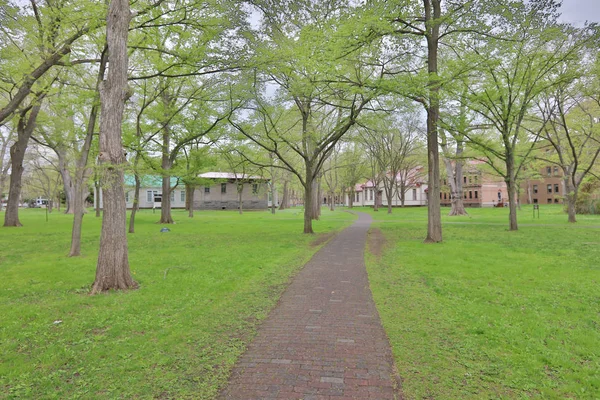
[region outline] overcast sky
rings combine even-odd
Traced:
[[[586,21],[600,23],[600,0],[563,0],[562,11],[562,17],[565,22],[569,22],[578,25]]]

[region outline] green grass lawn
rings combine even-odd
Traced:
[[[385,211],[362,210],[372,213],[387,242],[380,259],[369,254],[367,262],[373,293],[392,346],[406,399],[486,399],[497,398],[600,399],[600,216],[579,216],[579,223],[570,226],[560,206],[542,205],[539,219],[533,219],[530,205],[519,212],[520,229],[516,232],[508,231],[508,209],[469,209],[469,217],[443,217],[444,242],[440,244],[422,244],[426,234],[426,208],[396,209],[388,216]]]
[[[182,211],[173,212],[176,223],[168,233],[160,233],[159,215],[145,210],[138,214],[135,234],[128,236],[130,265],[134,278],[140,285],[140,290],[93,296],[87,294],[94,277],[99,241],[100,221],[91,214],[85,217],[82,244],[82,257],[68,258],[72,217],[53,212],[46,223],[44,210],[21,210],[22,228],[0,228],[0,398],[177,398],[212,399],[226,380],[234,362],[254,335],[257,325],[273,307],[290,278],[319,247],[310,244],[317,237],[302,234],[303,224],[302,210],[288,210],[272,215],[267,212],[198,212],[192,220]],[[356,217],[341,211],[329,212],[324,209],[321,221],[315,222],[315,231],[321,234],[341,229]]]

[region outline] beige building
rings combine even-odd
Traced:
[[[210,209],[215,210],[238,209],[239,205],[239,195],[238,188],[241,188],[243,208],[248,210],[257,209],[265,209],[269,206],[268,195],[269,180],[260,177],[236,175],[232,173],[220,172],[208,172],[198,176],[209,180],[211,184],[195,188],[193,206],[195,210]],[[143,209],[160,208],[162,199],[162,178],[157,176],[144,176],[141,181],[139,208]],[[170,197],[172,209],[185,208],[186,204],[186,193],[184,185],[175,177],[171,177],[171,188]],[[125,191],[127,209],[133,208],[134,190],[134,176],[125,176]],[[102,189],[98,195],[94,189],[95,208],[98,205],[102,210]]]

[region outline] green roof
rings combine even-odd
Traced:
[[[142,175],[141,178],[141,187],[162,187],[162,176],[146,175]],[[125,186],[135,187],[135,179],[134,175],[125,175],[124,178]],[[178,183],[177,177],[172,177],[170,179],[170,186],[173,187]],[[183,185],[183,181],[179,181],[179,185]]]

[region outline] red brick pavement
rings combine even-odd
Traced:
[[[379,400],[401,398],[399,391],[395,387],[393,377],[393,361],[388,340],[383,329],[371,295],[364,263],[365,238],[371,222],[371,216],[361,213],[355,224],[343,231],[321,249],[305,266],[284,293],[278,305],[259,329],[257,336],[235,366],[228,385],[221,393],[219,399],[297,399],[312,400],[375,399]]]

